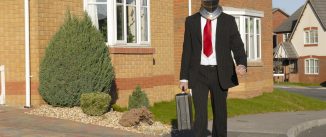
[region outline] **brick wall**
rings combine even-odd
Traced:
[[[288,20],[288,16],[284,14],[278,10],[274,12],[273,13],[273,30],[274,30],[280,26],[287,18]]]
[[[172,2],[168,0],[151,0],[151,43],[150,48],[143,48],[123,50],[116,48],[110,48],[112,61],[116,74],[116,81],[119,97],[117,102],[119,105],[126,106],[130,95],[136,85],[140,85],[147,93],[150,99],[151,103],[173,99],[175,94],[180,91],[178,88],[179,81],[180,61],[181,58],[185,16],[188,16],[188,0],[175,0]],[[6,65],[7,85],[7,105],[24,105],[25,100],[24,53],[24,25],[23,2],[4,0],[1,4],[2,9],[0,9],[1,15],[9,15],[0,18],[0,26],[2,32],[9,32],[0,34],[0,40],[3,41],[0,47],[0,64]],[[40,1],[36,0],[31,0],[30,20],[31,36],[31,65],[32,105],[37,105],[43,102],[38,93],[39,64],[50,39],[58,29],[63,22],[66,9],[70,9],[73,14],[81,15],[83,11],[83,4],[82,0],[72,0],[58,1],[44,0]],[[264,18],[262,18],[262,48],[263,57],[261,62],[253,62],[249,63],[248,76],[240,79],[240,85],[236,88],[230,90],[230,97],[246,98],[258,95],[265,91],[272,91],[272,25],[271,0],[246,0],[242,1],[238,0],[220,0],[223,6],[252,9],[257,10],[264,11]],[[193,1],[192,6],[193,13],[197,12],[200,6],[200,1]]]
[[[300,57],[298,60],[298,68],[299,82],[304,83],[314,83],[318,84],[325,83],[326,81],[326,73],[325,71],[321,71],[324,70],[326,67],[326,56],[312,56],[312,58],[317,58],[319,61],[319,70],[320,70],[318,75],[305,74],[304,61],[306,59],[311,57],[306,56],[304,57]]]
[[[283,42],[283,33],[279,33],[278,35],[277,33],[277,45]]]
[[[273,54],[272,56],[273,51],[272,46],[273,48],[272,37],[273,33],[272,11],[272,0],[221,0],[221,5],[230,7],[241,8],[252,9],[264,12],[264,16],[261,20],[262,30],[262,60],[259,62],[248,62],[248,74],[246,77],[240,78],[240,82],[245,86],[240,86],[230,90],[230,97],[238,98],[242,98],[253,97],[259,95],[263,92],[271,92],[273,89],[273,79],[272,75],[273,73],[272,69],[273,65]]]
[[[18,95],[23,94],[23,91],[19,90],[20,87],[16,87],[22,85],[16,85],[16,83],[21,83],[25,79],[24,50],[24,11],[23,9],[24,5],[23,1],[2,0],[0,3],[0,42],[1,40],[0,49],[0,64],[5,65],[6,87],[6,96],[7,104],[24,104],[24,98],[16,98],[12,100],[10,98]]]
[[[0,24],[1,32],[6,32],[0,34],[0,41],[4,42],[0,46],[0,64],[4,64],[6,68],[6,105],[12,105],[23,106],[25,103],[25,45],[24,32],[25,27],[24,20],[24,1],[3,0],[0,4],[0,15],[1,13]],[[31,81],[31,100],[32,105],[37,105],[43,102],[39,95],[38,90],[39,64],[44,52],[45,47],[47,46],[49,41],[58,28],[63,23],[63,19],[65,15],[66,9],[70,9],[75,14],[81,15],[83,9],[82,0],[72,0],[58,1],[44,0],[40,1],[36,0],[30,0],[30,35]]]
[[[148,95],[151,105],[155,102],[165,101],[173,99],[175,94],[177,91],[175,83],[173,83],[174,79],[174,71],[175,73],[173,50],[174,33],[173,28],[174,23],[173,18],[173,4],[168,0],[151,0],[150,6],[151,14],[151,43],[150,47],[156,51],[154,52],[147,52],[148,48],[138,48],[140,52],[136,51],[131,51],[128,53],[111,53],[112,62],[115,70],[116,76],[116,81],[118,90],[119,98],[116,103],[122,106],[127,106],[129,96],[138,84],[140,85]],[[118,48],[110,48],[110,50],[115,50]]]

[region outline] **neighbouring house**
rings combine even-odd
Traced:
[[[274,62],[283,60],[283,63],[278,63],[283,66],[283,70],[282,70],[285,75],[285,80],[291,82],[314,83],[325,84],[326,80],[326,72],[322,70],[326,70],[326,38],[326,17],[326,1],[322,0],[307,0],[305,4],[297,12],[299,13],[294,13],[295,17],[292,18],[294,20],[288,20],[278,28],[277,33],[291,32],[291,35],[288,42],[281,43],[275,50]]]
[[[295,74],[297,73],[296,64],[298,56],[293,46],[289,41],[289,39],[293,31],[294,27],[295,26],[304,6],[302,6],[296,10],[290,17],[282,22],[279,26],[274,29],[274,36],[277,35],[276,39],[274,39],[274,44],[278,44],[274,47],[274,53],[273,52],[274,58],[273,69],[274,71],[274,81],[290,81],[289,78],[293,78],[294,77],[289,75]]]
[[[1,0],[0,5],[0,32],[0,52],[1,76],[6,76],[0,82],[6,84],[2,87],[0,103],[15,106],[36,106],[44,103],[38,92],[39,78],[39,65],[49,41],[63,22],[65,14],[68,8],[73,14],[81,16],[85,10],[91,17],[93,23],[105,36],[116,75],[116,87],[119,97],[116,103],[122,106],[127,106],[129,96],[136,86],[140,85],[148,95],[151,103],[170,100],[174,99],[176,93],[181,92],[178,88],[185,18],[199,10],[201,1],[187,0]],[[273,64],[272,55],[273,50],[272,45],[272,0],[229,0],[220,0],[225,12],[235,16],[248,56],[248,75],[239,79],[240,86],[230,89],[229,98],[247,98],[256,96],[273,90],[272,68]]]
[[[273,32],[275,32],[275,31],[283,22],[289,18],[289,15],[281,9],[277,8],[273,8],[272,15],[273,13]],[[278,34],[274,33],[273,38],[273,48],[274,48],[280,43],[287,40],[289,35],[287,34],[289,33],[282,34],[284,33],[280,33]]]

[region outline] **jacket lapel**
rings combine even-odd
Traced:
[[[216,28],[215,43],[215,52],[217,53],[218,50],[221,45],[219,44],[223,38],[221,37],[223,37],[221,29],[223,28],[223,22],[222,24],[223,20],[223,13],[222,13],[218,16],[217,21]]]
[[[202,43],[202,37],[201,33],[202,35],[201,30],[201,17],[200,13],[196,13],[198,14],[194,17],[196,17],[195,20],[196,36],[197,34],[196,38],[197,37],[201,46]]]
[[[202,47],[202,43],[201,28],[201,16],[199,12],[197,12],[194,16],[192,23],[194,25],[192,26],[194,30],[194,35],[195,41],[196,39],[198,43],[197,43],[193,45],[195,49],[196,52],[197,50],[197,54],[200,55],[201,53]]]

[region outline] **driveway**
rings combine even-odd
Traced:
[[[84,124],[67,120],[64,120],[52,118],[42,117],[25,114],[26,109],[18,108],[13,108],[0,106],[0,137],[153,137],[151,136],[124,131],[117,129],[102,127],[88,124]]]

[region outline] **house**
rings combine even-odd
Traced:
[[[178,87],[185,18],[199,10],[201,1],[187,0],[67,0],[1,0],[0,19],[0,64],[4,68],[5,80],[0,81],[6,85],[1,92],[6,94],[2,95],[4,104],[15,106],[36,106],[44,103],[38,92],[39,78],[39,65],[49,41],[62,23],[67,9],[76,15],[82,15],[85,9],[91,17],[93,23],[105,36],[116,75],[116,88],[119,98],[116,103],[122,106],[127,106],[129,96],[136,85],[140,85],[148,95],[151,103],[174,99],[176,93],[181,92]],[[243,39],[248,57],[248,75],[239,79],[241,85],[230,90],[229,98],[244,98],[253,97],[273,90],[272,67],[272,12],[272,0],[256,0],[251,3],[239,0],[220,0],[225,12],[234,16],[239,26],[239,30]]]
[[[277,37],[275,41],[274,39],[274,43],[278,45],[274,47],[274,75],[275,76],[276,76],[274,80],[281,81],[294,81],[289,79],[291,79],[296,78],[296,74],[295,76],[292,75],[297,73],[297,64],[296,64],[298,56],[293,46],[289,41],[289,39],[291,35],[299,17],[304,7],[305,6],[302,6],[296,10],[288,19],[284,20],[282,24],[281,24],[276,28],[274,30],[274,34],[278,36]]]
[[[322,70],[326,70],[326,40],[324,39],[326,36],[326,1],[322,0],[307,0],[303,7],[301,7],[302,11],[297,15],[297,21],[291,21],[285,22],[283,26],[287,26],[287,28],[291,28],[291,35],[287,44],[292,46],[294,51],[297,55],[296,59],[291,59],[293,63],[290,63],[290,71],[288,77],[288,81],[292,82],[313,83],[325,84],[326,80],[326,72]],[[275,55],[277,59],[282,52],[277,52]],[[283,46],[279,46],[279,50],[277,51],[282,51],[281,48]],[[288,58],[283,56],[284,59],[289,59]],[[283,28],[279,28],[280,31]],[[291,70],[294,70],[293,73]],[[287,54],[286,49],[285,52]]]
[[[273,13],[273,32],[275,32],[275,31],[283,22],[289,18],[289,15],[281,9],[277,8],[273,8],[272,15]],[[273,38],[273,48],[274,48],[280,43],[284,41],[286,41],[288,35],[284,34],[278,34],[274,33]]]

